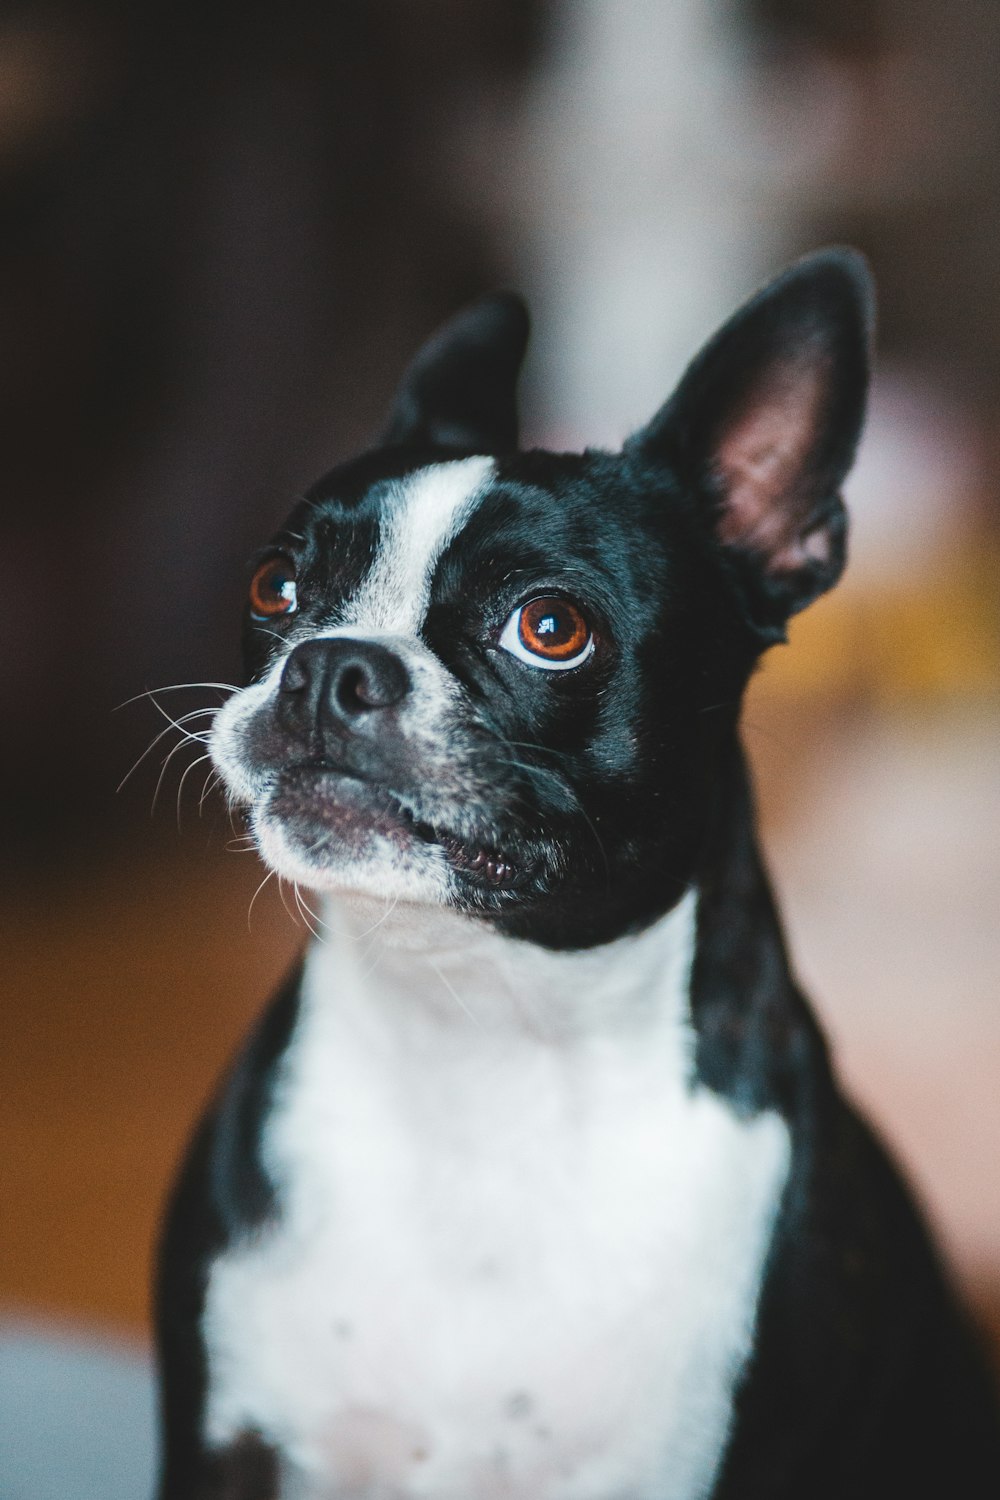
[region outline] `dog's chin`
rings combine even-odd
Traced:
[[[317,891],[350,891],[381,898],[447,904],[450,893],[449,869],[443,851],[419,838],[402,808],[346,779],[283,778],[251,815],[251,827],[263,861],[280,876]]]
[[[461,836],[421,821],[399,798],[370,783],[342,775],[292,772],[282,775],[263,800],[251,811],[250,822],[262,858],[278,875],[314,890],[353,892],[369,896],[436,905],[466,905],[471,895],[500,894],[514,885],[518,873],[511,862],[474,835]]]
[[[452,904],[453,892],[448,866],[441,852],[415,843],[406,848],[400,841],[374,832],[362,843],[354,839],[351,847],[338,845],[334,838],[318,833],[303,838],[302,832],[262,811],[251,818],[254,836],[263,861],[281,877],[313,891],[353,893],[385,900],[399,900],[439,906]]]

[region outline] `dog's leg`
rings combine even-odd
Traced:
[[[240,1433],[226,1448],[209,1449],[204,1431],[210,1376],[202,1328],[205,1298],[212,1263],[228,1244],[260,1227],[271,1209],[271,1190],[260,1165],[258,1142],[270,1095],[271,1070],[287,1044],[297,1010],[299,975],[294,972],[251,1036],[216,1101],[199,1126],[171,1196],[158,1257],[155,1300],[162,1442],[162,1473],[156,1500],[270,1500],[278,1495],[278,1457],[255,1432]]]
[[[279,1500],[278,1456],[256,1433],[247,1432],[222,1449],[209,1451],[203,1439],[208,1374],[201,1327],[208,1250],[194,1230],[211,1221],[205,1212],[199,1221],[191,1214],[191,1201],[204,1191],[207,1145],[212,1133],[210,1125],[199,1133],[176,1197],[167,1232],[158,1287],[158,1337],[161,1386],[162,1472],[155,1500]]]

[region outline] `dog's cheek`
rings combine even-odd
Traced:
[[[221,708],[214,721],[209,747],[213,764],[219,773],[228,794],[233,801],[251,806],[263,793],[266,783],[263,766],[254,754],[252,741],[255,729],[259,729],[261,716],[265,714],[273,695],[270,684],[265,682],[243,690],[232,698]]]

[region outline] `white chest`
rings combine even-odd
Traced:
[[[252,1427],[282,1450],[288,1495],[307,1497],[576,1500],[688,1500],[707,1493],[726,1439],[733,1385],[750,1347],[760,1274],[787,1169],[788,1135],[776,1116],[741,1122],[707,1090],[690,1090],[684,1006],[694,915],[690,897],[652,933],[592,956],[553,957],[484,936],[471,952],[384,950],[366,960],[341,936],[310,963],[300,1024],[288,1056],[265,1148],[283,1208],[280,1226],[215,1263],[204,1316],[210,1369],[209,1438],[220,1445]]]

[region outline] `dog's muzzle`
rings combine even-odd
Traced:
[[[383,735],[397,717],[395,712],[411,692],[411,678],[404,663],[395,653],[377,642],[342,638],[322,638],[300,643],[289,654],[280,680],[275,711],[280,728],[309,755],[339,760],[346,741],[359,737],[372,742]]]

